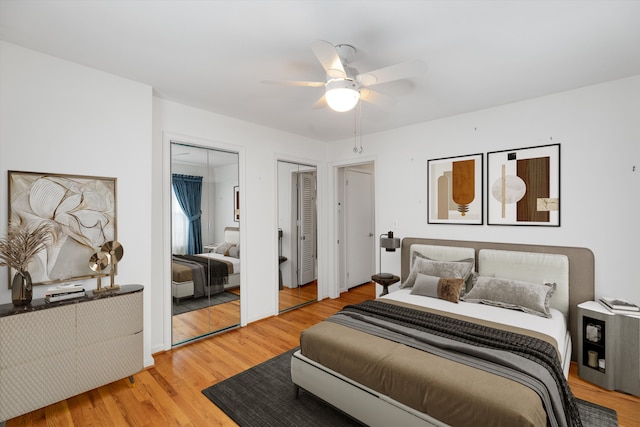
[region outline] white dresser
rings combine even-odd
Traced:
[[[15,417],[120,379],[132,376],[143,369],[143,287],[139,285],[124,285],[117,291],[94,295],[90,291],[86,297],[76,300],[48,304],[41,300],[34,300],[30,306],[14,307],[10,304],[0,305],[0,423]]]

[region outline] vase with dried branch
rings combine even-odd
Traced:
[[[34,228],[13,224],[9,225],[6,238],[0,240],[0,266],[6,266],[14,269],[17,271],[12,280],[12,301],[15,306],[27,305],[31,303],[32,297],[32,283],[30,274],[27,268],[32,259],[52,241],[54,235],[52,227],[46,223],[42,223]]]

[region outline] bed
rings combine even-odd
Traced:
[[[172,296],[177,301],[188,298],[195,298],[220,293],[227,289],[235,288],[240,286],[240,262],[239,227],[225,227],[224,242],[213,245],[208,252],[192,256],[178,255],[172,255]]]
[[[340,313],[304,331],[300,340],[301,348],[291,358],[291,375],[296,389],[303,388],[368,425],[544,425],[580,425],[566,379],[573,350],[572,335],[577,337],[575,308],[577,303],[593,298],[593,255],[589,249],[409,238],[402,242],[402,283],[412,282],[410,286],[377,299],[343,309]],[[496,285],[505,286],[505,280],[515,289],[521,286],[537,291],[517,310],[503,308],[504,300],[489,306]],[[451,267],[444,276],[456,276],[455,280],[416,273],[416,265],[433,267],[441,264]],[[471,275],[455,274],[460,264],[471,264]],[[458,294],[452,291],[464,292],[464,301],[458,301]],[[438,295],[433,295],[435,282]]]

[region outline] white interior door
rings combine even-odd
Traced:
[[[299,278],[298,282],[301,286],[315,280],[315,252],[316,244],[315,240],[316,220],[316,185],[315,175],[311,173],[302,173],[298,175],[299,207],[299,216],[298,214],[299,227],[298,274]]]
[[[371,281],[371,277],[375,272],[375,242],[373,218],[373,177],[371,173],[361,171],[345,170],[345,214],[347,287],[350,288]]]

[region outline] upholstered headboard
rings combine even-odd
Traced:
[[[239,228],[240,227],[225,227],[224,234],[224,242],[226,243],[239,244],[240,242],[239,237],[240,239]]]
[[[572,358],[576,359],[578,351],[577,347],[578,327],[577,304],[594,299],[594,256],[591,250],[587,248],[503,243],[464,241],[418,238],[411,237],[402,239],[401,280],[405,281],[410,271],[410,265],[412,245],[435,245],[456,248],[470,248],[474,250],[476,265],[476,272],[480,263],[478,257],[482,250],[494,250],[482,252],[489,257],[482,262],[493,262],[492,271],[501,269],[494,264],[501,261],[503,254],[495,251],[513,251],[560,255],[559,259],[564,257],[568,258],[568,275],[569,287],[568,298],[569,316],[568,316],[573,348],[572,353]]]

